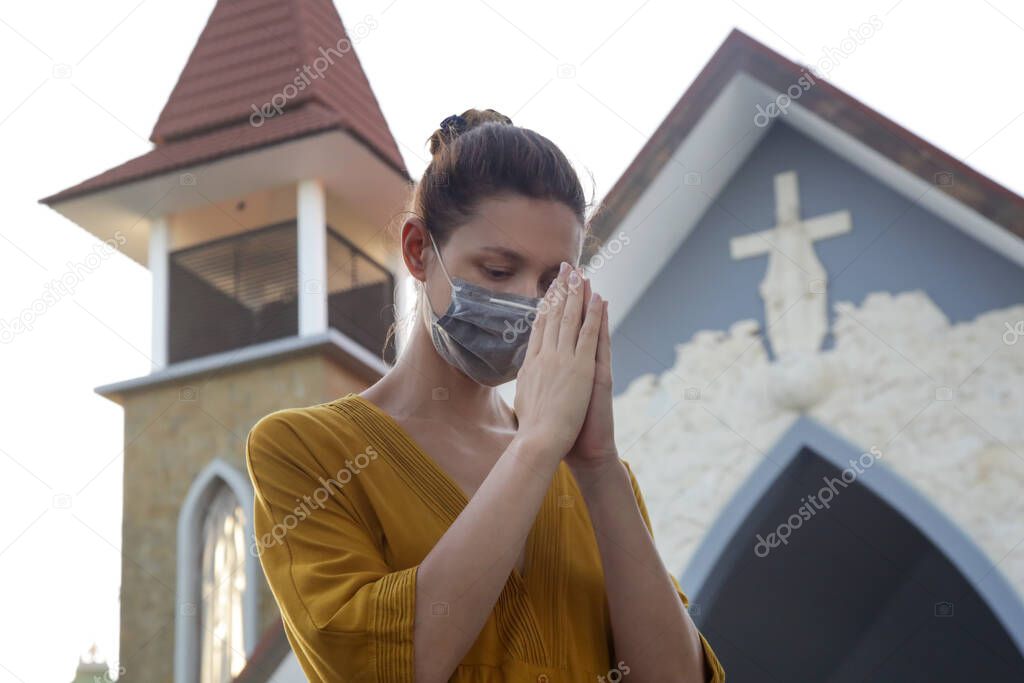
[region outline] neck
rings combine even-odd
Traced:
[[[469,378],[438,355],[422,320],[416,319],[413,324],[412,333],[395,365],[379,382],[393,399],[392,412],[397,417],[410,417],[448,421],[461,421],[473,425],[502,428],[512,428],[516,422],[512,412],[495,387],[481,385]]]

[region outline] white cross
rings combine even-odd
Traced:
[[[770,343],[777,359],[796,353],[813,353],[818,350],[828,330],[828,320],[826,310],[827,275],[813,248],[813,242],[844,234],[853,229],[849,211],[843,210],[801,221],[797,175],[794,170],[775,175],[776,227],[736,238],[730,241],[731,257],[738,260],[769,253],[768,270],[758,289],[765,303],[765,317]]]

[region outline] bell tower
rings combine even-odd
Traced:
[[[279,617],[252,548],[252,491],[244,465],[245,435],[258,418],[276,409],[326,401],[374,382],[394,358],[394,342],[384,343],[395,310],[396,282],[403,270],[400,254],[384,229],[405,206],[411,179],[356,53],[357,43],[378,28],[373,16],[345,27],[330,0],[218,0],[151,133],[152,150],[40,201],[150,270],[153,282],[151,372],[95,389],[123,407],[125,424],[120,659],[123,680],[171,683],[222,683],[236,678],[260,643],[280,629]]]

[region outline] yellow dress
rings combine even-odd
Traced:
[[[393,418],[369,400],[352,392],[328,403],[278,410],[260,419],[247,435],[247,467],[255,488],[255,541],[266,576],[281,611],[288,639],[308,679],[315,682],[411,683],[414,679],[413,644],[417,566],[468,503],[463,491]],[[613,642],[599,550],[586,507],[569,468],[561,462],[527,539],[524,571],[513,570],[481,632],[449,681],[461,683],[592,683],[597,680],[619,680]],[[707,681],[724,682],[724,669],[701,633],[709,674]],[[639,508],[649,530],[650,520],[635,478],[627,465]],[[672,576],[683,605],[689,601]],[[444,604],[433,606],[443,615]]]

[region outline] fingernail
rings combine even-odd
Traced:
[[[570,273],[568,277],[570,284],[575,285],[579,283],[580,279],[578,271],[574,268]]]
[[[564,275],[566,271],[569,266],[567,262],[563,261],[560,265],[559,272],[559,276]]]

